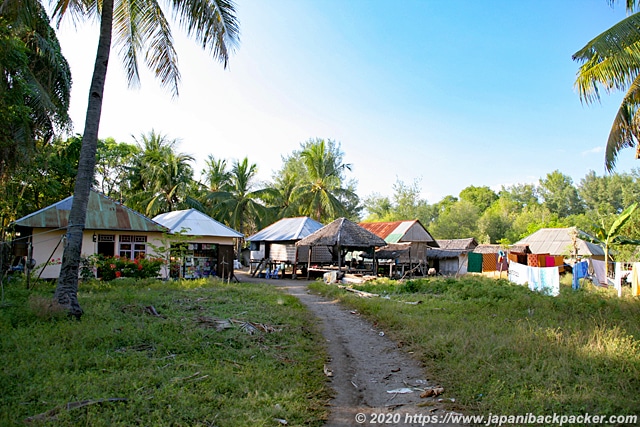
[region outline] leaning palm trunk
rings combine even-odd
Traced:
[[[89,96],[87,111],[73,199],[67,228],[66,245],[64,249],[61,270],[54,298],[61,305],[66,308],[69,314],[79,319],[83,312],[78,302],[77,296],[80,260],[82,245],[83,232],[86,220],[87,207],[94,175],[95,162],[99,125],[103,100],[103,95],[111,44],[113,13],[113,0],[103,0],[102,5],[100,36]]]

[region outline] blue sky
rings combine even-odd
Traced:
[[[241,43],[226,71],[174,26],[182,79],[179,98],[173,99],[145,69],[140,89],[129,89],[118,56],[111,56],[99,137],[133,143],[133,138],[152,129],[180,140],[179,150],[194,156],[198,173],[209,154],[230,160],[245,158],[258,165],[261,179],[268,180],[282,165],[281,159],[312,137],[338,141],[352,170],[348,177],[358,180],[358,194],[363,198],[375,193],[391,196],[397,179],[409,184],[419,179],[423,197],[432,204],[471,185],[488,186],[497,191],[503,185],[534,183],[556,169],[571,177],[576,184],[591,170],[604,176],[604,146],[622,94],[604,95],[601,104],[583,105],[573,86],[578,66],[570,57],[591,39],[626,16],[622,3],[611,9],[605,0],[493,0],[471,1],[401,0],[393,2],[374,0],[237,0],[237,10],[241,31]],[[77,134],[82,132],[98,32],[97,25],[73,26],[66,20],[58,33],[64,53],[71,65],[74,81],[71,110]],[[631,148],[620,152],[617,172],[627,172],[640,166]]]

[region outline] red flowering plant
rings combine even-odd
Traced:
[[[110,281],[119,278],[124,277],[144,279],[145,278],[155,278],[160,275],[160,271],[165,262],[163,259],[153,257],[137,258],[133,260],[123,257],[116,256],[112,257],[108,257],[101,255],[97,255],[93,260],[94,265],[98,273],[98,277],[105,281]]]

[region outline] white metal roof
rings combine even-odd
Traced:
[[[244,235],[221,223],[194,208],[186,210],[179,210],[161,214],[153,218],[154,221],[170,229],[171,233],[180,232],[183,228],[186,234],[192,236],[202,236],[227,237],[240,238]]]
[[[286,241],[298,241],[323,227],[322,224],[308,217],[296,217],[294,218],[284,218],[272,224],[253,235],[248,237],[246,240],[253,242],[267,241],[271,242]]]

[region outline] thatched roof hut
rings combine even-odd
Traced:
[[[331,253],[337,256],[338,269],[342,268],[343,257],[347,251],[352,251],[356,250],[372,252],[374,248],[379,247],[386,246],[387,243],[380,237],[345,218],[339,218],[297,242],[296,246],[309,246],[309,267],[307,270],[307,278],[309,273],[312,254],[315,248],[323,247],[328,248]]]
[[[399,258],[404,255],[408,255],[411,249],[411,242],[405,243],[391,243],[381,248],[376,251],[376,255],[378,259],[390,259],[394,260]]]
[[[381,247],[387,244],[384,240],[375,234],[363,228],[351,221],[345,218],[339,218],[334,221],[302,239],[295,244],[298,246],[308,246],[312,247],[317,246],[338,246],[343,248],[356,249],[366,249],[374,247]]]

